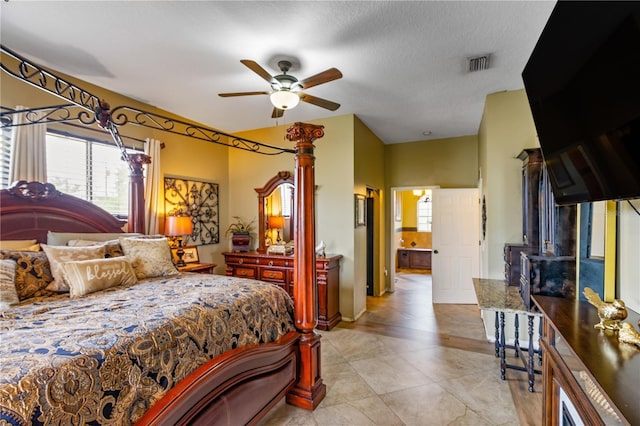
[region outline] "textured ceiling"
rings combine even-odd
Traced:
[[[546,1],[440,1],[245,2],[133,1],[31,2],[13,0],[0,2],[1,44],[42,65],[225,131],[231,132],[353,113],[387,144],[473,134],[477,134],[487,93],[523,88],[521,73],[555,3]],[[344,74],[344,78],[308,89],[306,93],[342,104],[335,113],[304,102],[277,121],[271,118],[272,108],[267,95],[221,98],[217,93],[270,90],[266,82],[239,62],[243,59],[253,59],[274,75],[278,73],[276,62],[282,58],[293,58],[297,63],[290,73],[301,79],[335,66]],[[469,74],[465,69],[467,57],[491,52],[491,69]]]

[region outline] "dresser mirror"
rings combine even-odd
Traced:
[[[258,222],[259,224],[258,253],[265,253],[269,245],[284,244],[293,239],[294,215],[294,177],[292,173],[287,171],[281,171],[267,182],[263,188],[254,188],[258,195]]]

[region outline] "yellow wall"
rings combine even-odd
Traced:
[[[354,125],[354,193],[366,195],[369,188],[374,204],[374,225],[373,294],[378,295],[383,293],[385,282],[385,252],[384,248],[386,243],[385,233],[386,217],[384,206],[386,198],[384,168],[384,144],[359,118],[355,116]],[[363,313],[366,307],[366,252],[366,227],[357,227],[354,231],[354,256],[355,266],[354,305],[353,310],[356,318]]]
[[[412,190],[405,190],[401,191],[402,197],[402,228],[417,228],[417,199],[419,198],[414,195]]]
[[[385,145],[385,163],[386,183],[387,187],[436,186],[447,188],[477,187],[478,169],[477,135],[459,137],[416,142]]]
[[[504,265],[503,248],[505,243],[522,243],[522,186],[521,175],[522,161],[516,158],[524,148],[539,147],[537,136],[525,91],[518,90],[493,93],[487,96],[478,136],[480,165],[482,184],[481,192],[485,196],[487,208],[487,235],[482,247],[482,277],[500,279],[504,278]]]

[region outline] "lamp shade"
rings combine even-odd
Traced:
[[[166,221],[166,225],[165,234],[168,236],[182,236],[191,235],[193,231],[193,224],[190,216],[169,216]]]
[[[285,222],[285,218],[282,216],[271,216],[269,219],[269,228],[272,229],[280,229],[284,227]]]
[[[288,90],[280,90],[275,92],[270,95],[270,99],[273,105],[277,108],[282,110],[291,109],[295,107],[299,102],[300,98],[297,94]]]

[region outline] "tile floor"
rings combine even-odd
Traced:
[[[508,381],[499,380],[499,361],[494,354],[493,344],[487,342],[478,308],[474,305],[432,305],[431,300],[430,275],[418,274],[399,274],[395,293],[368,299],[368,312],[355,323],[342,323],[330,331],[322,332],[322,375],[328,393],[315,411],[311,412],[280,403],[261,421],[261,425],[457,425],[516,425],[520,423]]]

